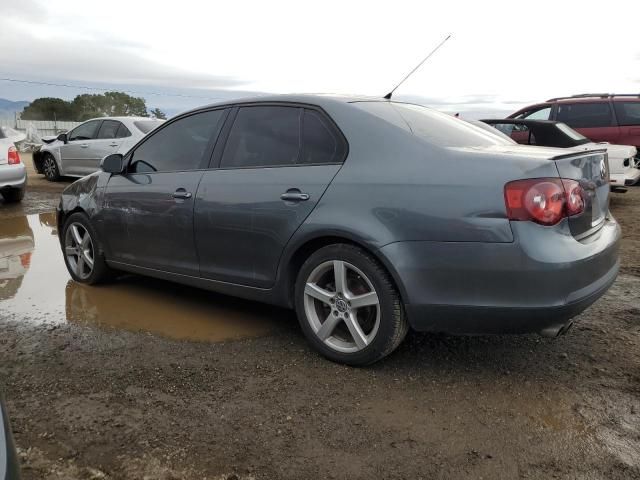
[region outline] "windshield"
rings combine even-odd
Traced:
[[[354,105],[395,125],[407,128],[415,135],[435,145],[443,147],[465,147],[503,145],[507,145],[511,143],[501,137],[462,120],[426,107],[410,104],[391,102],[355,102]]]
[[[578,145],[591,142],[590,140],[581,134],[564,123],[560,122],[556,124],[557,128],[572,139],[575,140]]]
[[[145,134],[149,133],[151,131],[164,122],[157,120],[147,120],[145,121],[135,121],[134,124],[138,130]]]

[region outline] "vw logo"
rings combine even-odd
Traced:
[[[606,179],[607,169],[606,163],[604,159],[602,159],[600,163],[600,175],[602,179]]]
[[[348,306],[344,299],[338,299],[335,304],[338,311],[342,313],[346,312],[348,310]]]

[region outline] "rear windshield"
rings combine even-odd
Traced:
[[[355,102],[354,105],[395,125],[407,128],[415,135],[435,145],[443,147],[467,147],[501,145],[510,145],[509,141],[462,120],[441,112],[417,105],[391,102]]]
[[[134,124],[142,133],[146,134],[148,133],[163,123],[163,122],[152,120],[147,120],[145,121],[135,121]]]
[[[640,101],[636,102],[614,102],[614,106],[618,120],[619,125],[623,126],[630,125],[640,125]]]

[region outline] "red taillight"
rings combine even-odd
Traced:
[[[533,179],[519,180],[507,183],[505,187],[505,199],[507,215],[510,220],[531,221],[544,225],[553,225],[557,223],[564,217],[582,213],[584,209],[584,200],[583,191],[578,182],[574,180],[554,178],[539,178]]]
[[[8,164],[12,165],[13,164],[18,164],[21,162],[19,154],[15,146],[11,146],[8,150]]]

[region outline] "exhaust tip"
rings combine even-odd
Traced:
[[[556,325],[546,328],[539,332],[540,335],[547,338],[554,338],[558,337],[567,333],[574,323],[572,321],[567,323],[560,326]]]

